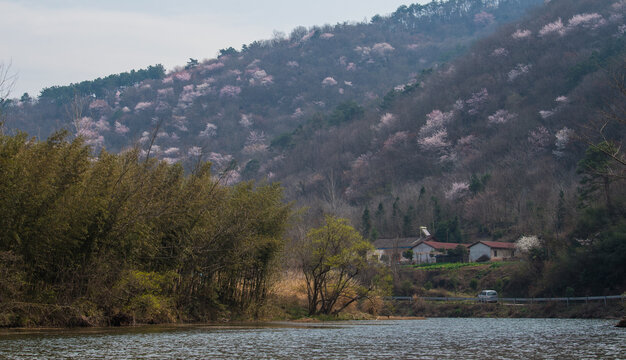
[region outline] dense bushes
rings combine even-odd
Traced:
[[[156,322],[215,318],[220,311],[244,312],[263,302],[276,257],[283,245],[282,237],[290,207],[282,203],[281,189],[276,185],[258,185],[243,183],[234,187],[225,187],[212,177],[209,163],[200,163],[187,174],[181,165],[171,165],[151,159],[140,158],[138,149],[131,149],[117,156],[102,151],[96,158],[81,140],[67,141],[64,134],[56,134],[43,143],[19,134],[15,136],[0,135],[0,253],[0,272],[4,274],[0,283],[0,296],[6,311],[11,312],[10,304],[15,302],[42,305],[66,306],[85,314],[101,314],[95,322],[123,323],[127,321]],[[18,324],[31,324],[23,319]]]

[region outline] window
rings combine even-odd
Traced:
[[[498,256],[497,251],[498,250],[494,250],[494,257],[497,257]]]

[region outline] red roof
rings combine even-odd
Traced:
[[[515,243],[505,242],[484,241],[478,241],[470,246],[470,247],[475,245],[479,243],[481,243],[491,248],[500,249],[515,249],[516,245]]]
[[[444,249],[454,249],[458,246],[460,245],[466,247],[468,246],[468,244],[454,243],[447,243],[431,241],[423,241],[423,243],[432,247],[435,249],[439,250]]]

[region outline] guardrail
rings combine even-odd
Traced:
[[[519,304],[530,303],[530,304],[544,302],[566,302],[568,306],[570,302],[583,302],[587,303],[590,301],[604,301],[605,306],[608,300],[615,300],[620,299],[623,303],[626,299],[626,295],[613,295],[611,296],[599,296],[577,297],[565,297],[543,298],[498,298],[498,302],[507,302],[515,304]],[[417,297],[417,299],[429,301],[472,301],[476,302],[481,301],[476,297]],[[404,296],[393,296],[391,297],[386,297],[385,300],[404,301],[412,302],[415,298]]]

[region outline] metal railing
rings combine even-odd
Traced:
[[[604,301],[605,306],[609,300],[621,300],[623,303],[626,299],[626,295],[613,295],[611,296],[598,296],[576,297],[565,297],[543,298],[498,298],[498,302],[506,302],[516,304],[522,304],[548,302],[565,302],[569,305],[570,302],[583,302],[587,303],[591,301]],[[472,301],[477,302],[482,301],[477,297],[416,297],[416,299],[430,301]],[[402,301],[407,301],[412,302],[415,298],[406,296],[394,296],[390,297],[386,297],[387,300]]]

